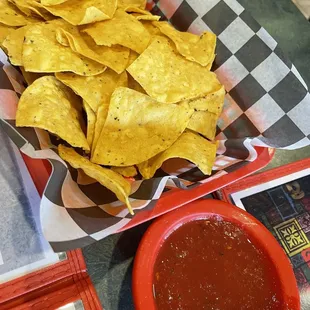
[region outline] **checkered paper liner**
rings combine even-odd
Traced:
[[[249,14],[236,0],[210,0],[206,1],[194,0],[183,1],[179,0],[171,1],[162,1],[148,2],[147,6],[153,14],[160,15],[163,20],[169,20],[177,29],[198,34],[206,30],[214,32],[218,37],[215,62],[212,68],[227,90],[223,112],[218,123],[217,138],[220,142],[217,159],[210,177],[204,176],[197,167],[183,160],[170,160],[158,171],[152,180],[137,180],[133,183],[130,199],[136,213],[152,210],[163,192],[175,187],[188,188],[202,183],[209,182],[241,167],[256,159],[257,154],[253,146],[262,146],[292,149],[308,145],[310,141],[310,125],[307,117],[310,113],[310,97],[307,86],[294,66],[282,53],[276,42]],[[85,246],[118,231],[131,221],[132,217],[125,206],[117,200],[114,194],[97,183],[93,183],[82,173],[72,169],[58,156],[54,138],[38,128],[15,128],[15,115],[19,97],[24,89],[23,78],[18,71],[9,64],[6,56],[1,50],[0,57],[0,124],[20,150],[29,156],[35,158],[49,159],[53,168],[51,176],[42,197],[41,206],[41,223],[45,237],[56,252]]]

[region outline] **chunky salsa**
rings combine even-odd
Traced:
[[[281,285],[277,279],[275,268],[262,251],[256,248],[247,234],[236,225],[218,218],[212,218],[205,220],[197,220],[185,224],[172,233],[166,240],[161,248],[155,263],[153,285],[155,302],[159,310],[192,310],[196,309],[221,310],[251,309],[260,310],[281,310],[286,309],[281,300]]]

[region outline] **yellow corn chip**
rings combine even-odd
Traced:
[[[21,127],[36,127],[47,130],[64,140],[74,147],[80,147],[86,150],[90,149],[84,134],[81,128],[81,106],[79,98],[67,87],[60,82],[53,76],[45,76],[38,79],[24,91],[19,101],[16,117],[16,126]]]
[[[92,147],[92,153],[93,153],[95,149],[99,138],[102,130],[104,126],[108,113],[109,108],[109,104],[102,104],[98,109],[96,115],[96,120],[95,129]]]
[[[132,89],[143,94],[146,94],[145,90],[142,87],[138,82],[134,80],[134,78],[130,75],[128,75],[128,88]],[[189,106],[190,105],[186,106],[189,107]]]
[[[137,21],[135,17],[130,15],[123,11],[117,10],[113,18],[109,20],[89,25],[88,25],[81,31],[84,31],[92,37],[98,45],[112,46],[113,45],[118,44],[131,49],[135,51],[140,54],[144,51],[148,44],[150,40],[150,35],[139,21]]]
[[[129,58],[128,60],[127,67],[129,67],[139,56],[139,54],[132,50],[130,50]]]
[[[100,46],[96,45],[96,44],[91,37],[84,33],[80,34],[77,28],[71,27],[70,32],[60,28],[56,30],[56,37],[59,42],[64,45],[68,42],[70,46],[73,51],[104,65],[110,68],[116,72],[121,73],[125,70],[128,63],[129,55],[129,49],[119,45],[111,46],[113,47]]]
[[[136,170],[135,166],[128,166],[126,167],[111,167],[111,171],[112,170],[120,174],[125,177],[133,177],[137,175],[137,168]]]
[[[28,28],[32,26],[25,26],[15,30],[10,32],[10,33],[6,38],[3,43],[3,46],[7,49],[9,58],[10,58],[10,62],[14,65],[18,66],[22,66],[23,65],[22,60],[22,52],[24,37],[27,30]]]
[[[8,0],[11,4],[15,6],[18,10],[24,14],[24,15],[29,16],[31,15],[31,11],[28,7],[24,7],[24,4],[25,6],[27,0]],[[22,3],[22,5],[19,4]]]
[[[19,10],[26,15],[30,17],[30,16],[34,14],[35,15],[39,18],[41,18],[45,20],[49,20],[54,18],[54,16],[52,15],[47,11],[43,8],[39,7],[41,6],[40,3],[34,0],[11,0],[12,4],[13,2]]]
[[[69,0],[40,0],[41,4],[44,5],[48,6],[51,5],[51,6],[60,4],[65,2]]]
[[[10,27],[3,24],[0,24],[0,45],[1,49],[3,46],[3,42],[8,35],[16,29],[14,27]]]
[[[32,17],[27,17],[23,15],[20,11],[6,0],[1,0],[0,3],[0,23],[1,23],[8,26],[22,26],[26,25],[30,23],[37,22],[38,20]]]
[[[25,80],[28,85],[28,86],[32,84],[34,81],[43,76],[45,76],[49,74],[35,73],[25,71],[23,67],[20,67],[20,69]]]
[[[182,133],[186,127],[193,111],[184,107],[172,104],[160,104],[148,96],[127,88],[120,87],[115,90],[111,97],[108,115],[91,159],[95,163],[114,166],[131,166],[142,162],[156,155],[171,146]]]
[[[143,20],[141,21],[144,27],[149,33],[152,37],[157,36],[161,36],[162,34],[159,29],[155,26],[154,26],[152,22],[148,21],[143,21]]]
[[[96,116],[95,114],[89,105],[84,99],[83,102],[83,106],[87,116],[87,142],[90,147],[91,150],[92,146],[94,135],[95,130]]]
[[[187,126],[187,128],[197,132],[203,135],[210,140],[214,140],[216,132],[216,126],[218,118],[219,117],[215,114],[210,112],[204,111],[195,111],[191,117],[191,118]]]
[[[192,108],[196,111],[207,111],[215,114],[219,117],[222,111],[223,106],[225,97],[225,91],[224,86],[220,86],[219,89],[216,90],[212,92],[201,97],[196,98],[183,101],[180,103],[188,103],[188,106]]]
[[[126,12],[131,13],[132,16],[136,17],[137,20],[141,20],[158,21],[160,18],[160,16],[152,15],[149,11],[142,9],[138,7],[132,6],[134,7],[126,7],[125,10]]]
[[[82,0],[78,1],[74,0],[69,0],[57,5],[49,6],[42,6],[52,14],[60,17],[68,22],[73,25],[82,25],[96,22],[106,20],[112,18],[116,9],[117,4],[117,0]]]
[[[57,28],[56,31],[56,39],[58,43],[66,47],[70,47],[75,53],[76,51],[72,48],[71,48],[70,44],[69,39],[65,34],[65,33],[61,28]]]
[[[131,14],[138,20],[156,21],[160,21],[158,20],[162,17],[155,15],[143,15],[135,13]]]
[[[126,9],[131,8],[138,8],[145,9],[146,4],[146,0],[118,0],[117,6],[126,10]]]
[[[94,179],[85,174],[85,173],[82,169],[78,168],[80,169],[77,169],[78,173],[77,178],[77,183],[80,185],[88,185],[96,183],[97,181]]]
[[[152,15],[152,13],[144,9],[140,8],[137,6],[125,6],[123,7],[122,7],[126,12],[131,13],[139,13],[141,15]]]
[[[37,72],[55,72],[70,71],[80,75],[89,76],[102,73],[106,68],[105,66],[78,54],[74,52],[68,47],[63,46],[57,42],[56,37],[55,23],[42,23],[33,25],[26,31],[24,44],[23,47],[23,52],[22,61],[26,71]]]
[[[150,96],[160,102],[167,103],[175,103],[182,100],[194,98],[202,94],[209,93],[221,86],[214,73],[194,62],[189,61],[174,51],[173,47],[167,38],[157,36],[149,46],[127,69],[127,70],[133,77],[144,89]]]
[[[211,61],[213,57],[215,52],[216,42],[216,37],[213,33],[209,32],[205,32],[200,36],[186,32],[181,32],[177,30],[171,25],[167,22],[154,22],[153,24],[160,29],[161,32],[172,40],[175,44],[176,48],[180,54],[184,56],[188,60],[196,62],[203,66],[207,66]]]
[[[210,62],[206,67],[210,72],[211,69],[216,56],[214,53],[213,56]]]
[[[72,167],[76,169],[80,168],[90,177],[97,180],[100,184],[112,191],[120,201],[124,202],[127,206],[130,213],[133,214],[132,208],[129,201],[128,197],[130,193],[131,189],[130,183],[119,174],[111,170],[92,163],[86,158],[80,155],[74,151],[74,149],[59,145],[58,149],[60,157],[64,160],[68,162]]]
[[[108,69],[101,74],[91,77],[84,77],[80,76],[70,73],[56,73],[55,77],[72,89],[88,103],[94,112],[98,111],[99,106],[103,104],[108,104],[111,96],[116,87],[121,86],[127,86],[127,75],[125,71],[120,75],[116,74],[113,70]]]
[[[153,177],[157,169],[158,169],[162,166],[163,162],[171,158],[180,158],[188,160],[197,165],[197,166],[203,173],[207,175],[211,174],[213,165],[216,157],[217,143],[210,142],[197,134],[189,131],[186,131],[179,137],[173,145],[163,152],[148,160],[138,165],[139,171],[146,180]]]

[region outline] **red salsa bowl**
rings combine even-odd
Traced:
[[[281,247],[271,233],[256,219],[244,211],[227,203],[216,200],[198,200],[163,216],[155,221],[146,232],[140,244],[135,258],[133,272],[133,297],[136,310],[218,309],[222,310],[233,309],[300,310],[300,298],[294,274],[289,261]]]

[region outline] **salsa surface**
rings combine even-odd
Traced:
[[[172,233],[166,240],[160,250],[154,267],[154,294],[156,305],[159,310],[171,309],[175,310],[200,309],[216,310],[237,309],[274,310],[286,309],[281,300],[281,295],[280,291],[281,285],[277,279],[274,267],[262,252],[255,247],[244,231],[234,224],[220,219],[211,218],[207,220],[197,220],[185,224]]]

